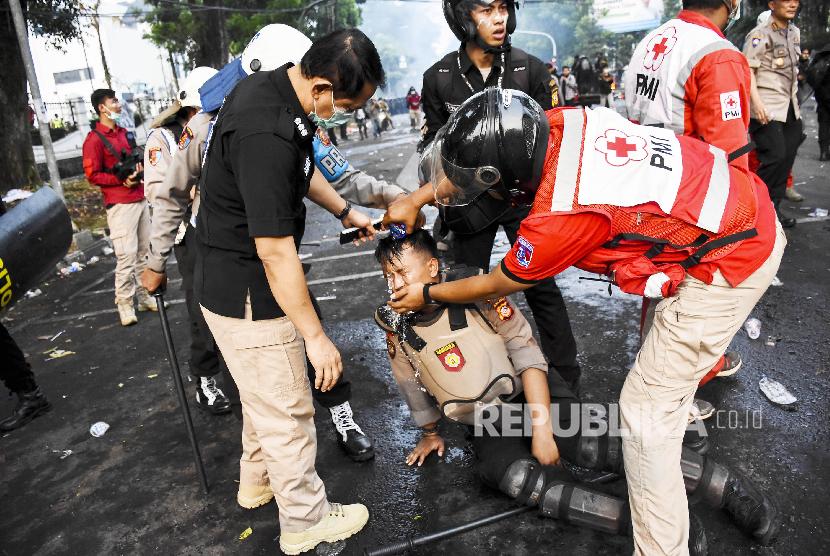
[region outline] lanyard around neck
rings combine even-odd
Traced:
[[[476,91],[463,71],[461,67],[460,59],[462,45],[457,56],[457,63],[460,74],[465,83],[472,93],[476,93]],[[505,64],[505,54],[503,51],[501,54],[501,66],[499,70],[499,75],[497,83],[497,86],[500,90],[502,87]]]

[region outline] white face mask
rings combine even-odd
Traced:
[[[340,126],[350,121],[353,115],[353,112],[349,112],[337,107],[334,102],[333,89],[331,96],[332,108],[332,114],[330,117],[325,119],[319,116],[316,112],[316,99],[313,100],[314,106],[314,110],[310,115],[311,120],[319,127],[326,129],[332,129]]]

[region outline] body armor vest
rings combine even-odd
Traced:
[[[381,327],[397,336],[404,352],[416,372],[416,376],[438,403],[444,417],[469,425],[474,424],[475,413],[488,406],[498,405],[522,391],[522,384],[511,362],[503,339],[475,307],[454,305],[445,306],[436,311],[428,321],[409,323],[403,318],[388,314],[389,308],[384,305],[376,313],[376,320]]]

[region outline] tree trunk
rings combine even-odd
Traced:
[[[94,5],[94,16],[91,20],[91,24],[95,30],[98,41],[100,55],[104,73],[104,78],[108,88],[112,90],[111,76],[102,42],[100,30],[100,21],[98,11],[100,5],[100,1]]]
[[[0,149],[0,192],[5,192],[13,188],[29,185],[39,182],[31,141],[26,74],[10,11],[2,11],[0,15],[0,65],[3,69],[3,77],[0,81]],[[23,0],[22,4],[25,14],[26,4]]]
[[[226,12],[219,10],[201,10],[194,13],[194,17],[200,21],[200,35],[194,61],[196,66],[208,66],[221,69],[227,61],[228,53],[228,44],[225,24]],[[205,0],[204,6],[220,6],[224,4],[223,0]]]

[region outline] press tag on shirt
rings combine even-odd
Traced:
[[[742,118],[742,111],[738,91],[731,91],[720,94],[720,99],[722,118],[723,121],[727,121]]]

